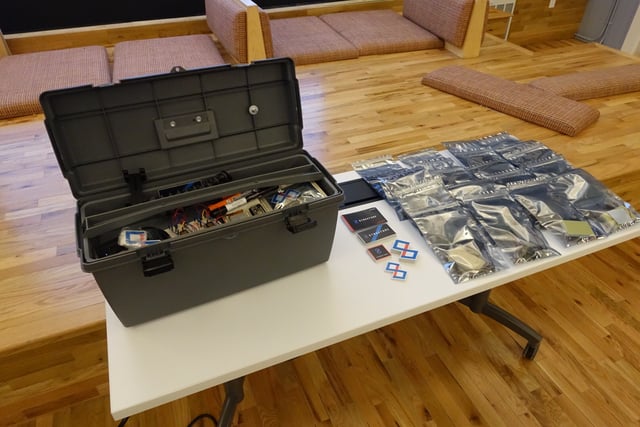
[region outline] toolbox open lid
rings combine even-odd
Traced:
[[[263,60],[249,65],[227,65],[131,79],[112,85],[97,87],[89,86],[44,92],[40,98],[45,116],[45,124],[61,169],[76,199],[85,200],[105,195],[130,191],[132,175],[143,181],[152,182],[272,154],[297,152],[302,150],[302,120],[299,91],[293,62],[288,58]]]

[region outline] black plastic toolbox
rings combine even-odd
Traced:
[[[76,224],[78,248],[83,270],[93,274],[108,303],[125,326],[131,326],[264,283],[326,261],[330,255],[342,191],[322,165],[303,150],[301,105],[293,61],[283,58],[236,66],[229,65],[132,79],[111,86],[70,88],[43,93],[40,99],[45,115],[45,123],[59,164],[77,202]],[[248,200],[247,194],[259,196],[261,205],[241,215],[218,216],[225,201]],[[141,246],[126,246],[131,236],[146,229]],[[295,199],[302,188],[312,188],[316,197]]]

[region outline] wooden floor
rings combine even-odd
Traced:
[[[545,336],[535,361],[521,359],[522,339],[490,320],[474,314],[460,304],[449,305],[249,375],[236,419],[238,426],[565,426],[640,426],[640,241],[635,240],[499,288],[492,295],[493,301],[514,312]],[[462,60],[440,50],[370,57],[298,68],[303,110],[305,147],[334,173],[349,170],[352,161],[384,154],[398,154],[428,147],[441,148],[441,141],[473,138],[505,130],[523,139],[538,139],[563,155],[577,167],[585,168],[633,205],[640,209],[640,93],[586,101],[601,111],[600,120],[575,138],[567,137],[421,85],[420,76],[447,64],[463,64],[506,78],[524,82],[538,76],[638,62],[633,58],[597,45],[557,44],[532,51],[487,37],[480,58]],[[37,426],[113,426],[109,408],[103,300],[91,276],[81,272],[76,258],[73,225],[74,201],[59,171],[40,116],[1,123],[0,132],[0,425]],[[199,412],[220,413],[222,394],[220,386],[132,417],[127,426],[185,426]]]

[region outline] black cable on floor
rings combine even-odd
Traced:
[[[202,419],[207,419],[211,420],[214,424],[216,427],[218,424],[218,420],[213,416],[207,413],[204,413],[197,416],[189,423],[187,427],[193,427],[197,421],[201,420]]]
[[[214,424],[216,426],[218,425],[218,421],[215,417],[210,414],[206,413],[204,413],[197,416],[189,423],[187,427],[194,427],[195,423],[202,419],[207,419],[211,420]],[[126,418],[121,419],[118,425],[118,427],[124,427],[128,421],[129,417],[124,417]]]

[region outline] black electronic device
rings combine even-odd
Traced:
[[[362,178],[352,180],[338,183],[344,194],[344,202],[340,205],[339,209],[342,209],[372,202],[377,201],[382,199],[376,191]]]

